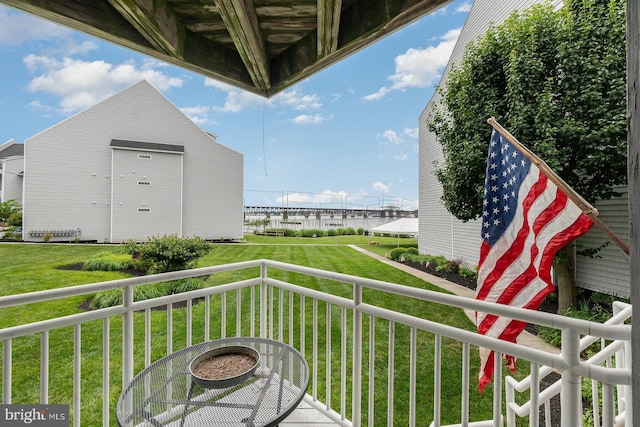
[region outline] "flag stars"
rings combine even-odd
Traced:
[[[487,154],[487,177],[484,188],[483,207],[481,220],[482,238],[492,245],[494,240],[500,238],[512,220],[517,211],[518,195],[520,185],[530,161],[512,146],[510,142],[498,134],[493,134]]]

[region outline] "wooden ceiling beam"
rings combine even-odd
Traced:
[[[183,55],[184,43],[186,30],[178,18],[169,4],[164,0],[107,0],[154,48],[171,56],[182,59]]]
[[[318,0],[317,3],[318,29],[317,52],[318,58],[324,57],[336,51],[338,46],[338,40],[340,24],[340,20],[342,5],[342,0]]]
[[[268,95],[273,95],[285,89],[291,85],[350,55],[421,17],[435,10],[451,0],[418,1],[414,0],[357,0],[349,2],[342,12],[338,25],[340,29],[334,33],[337,39],[337,49],[323,56],[316,52],[321,43],[317,40],[319,32],[312,33],[287,49],[272,60],[272,87]]]
[[[266,52],[266,47],[262,32],[259,26],[259,21],[252,1],[248,0],[215,0],[216,5],[231,37],[247,69],[251,78],[258,89],[264,90],[265,94],[271,86],[270,70],[269,63]]]

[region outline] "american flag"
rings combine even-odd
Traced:
[[[555,253],[566,244],[589,230],[593,223],[574,202],[569,199],[544,173],[494,128],[489,147],[483,205],[480,257],[478,271],[477,299],[536,310],[547,295],[554,290],[550,273]],[[526,326],[525,322],[478,312],[476,316],[478,333],[513,342]],[[491,382],[494,364],[494,352],[488,349],[480,348],[481,363],[479,377],[479,391]],[[508,367],[515,370],[515,358],[507,356]]]

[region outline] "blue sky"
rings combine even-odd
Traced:
[[[271,98],[266,99],[69,29],[0,5],[0,48],[2,88],[0,92],[0,144],[11,139],[20,142],[128,87],[143,79],[148,81],[200,127],[217,135],[218,142],[244,155],[244,196],[246,205],[351,207],[389,205],[417,208],[418,192],[418,118],[431,96],[450,55],[471,5],[471,0],[458,0]]]

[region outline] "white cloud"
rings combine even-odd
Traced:
[[[377,137],[378,139],[382,139],[388,144],[397,144],[395,145],[402,143],[404,140],[398,135],[396,131],[392,130],[385,130],[382,134],[378,134]]]
[[[380,99],[384,97],[390,92],[397,90],[403,91],[412,87],[427,87],[434,84],[439,77],[442,70],[446,65],[452,52],[460,32],[460,28],[449,31],[440,38],[440,43],[434,46],[429,46],[423,49],[410,48],[407,52],[396,57],[395,62],[396,66],[394,74],[388,77],[391,84],[380,88],[377,92],[364,97],[364,101],[371,101]]]
[[[296,90],[289,91],[283,92],[271,98],[272,103],[293,108],[295,110],[318,109],[322,107],[319,96],[315,94],[302,94]]]
[[[216,111],[232,113],[237,113],[243,110],[262,106],[267,101],[258,95],[247,91],[236,88],[228,84],[209,78],[205,78],[205,87],[211,87],[227,93],[227,96],[223,107],[213,107]]]
[[[419,129],[417,128],[406,128],[404,129],[403,130],[403,134],[409,137],[414,139],[418,139],[419,135]]]
[[[209,117],[210,113],[212,112],[212,108],[207,106],[199,106],[201,105],[193,107],[185,107],[180,109],[189,119],[195,123],[200,126],[214,124],[217,122]]]
[[[384,193],[388,193],[390,189],[390,186],[379,181],[376,182],[372,184],[372,186],[375,190],[380,191]]]
[[[404,154],[399,154],[394,156],[394,159],[400,161],[404,161],[408,159],[408,155]]]
[[[43,92],[56,96],[60,99],[58,109],[67,114],[89,107],[123,89],[144,79],[161,91],[165,91],[173,87],[181,87],[183,80],[173,77],[149,67],[138,67],[132,62],[115,65],[102,61],[85,61],[67,57],[60,60],[51,57],[34,55],[28,55],[23,61],[30,72],[40,74],[29,82],[28,88],[32,93]]]
[[[31,15],[15,12],[5,7],[0,6],[0,44],[11,45],[20,45],[24,42],[30,40],[49,40],[53,38],[63,39],[71,36],[71,32],[69,29],[35,17]]]
[[[311,115],[303,114],[291,119],[292,124],[293,123],[298,124],[317,124],[321,123],[325,121],[325,117],[319,114]]]
[[[236,113],[249,108],[253,108],[264,105],[272,108],[279,106],[292,109],[296,111],[307,110],[316,110],[322,108],[321,96],[314,94],[305,94],[296,89],[279,93],[279,94],[268,100],[260,96],[247,91],[236,88],[228,84],[211,79],[205,78],[205,85],[227,93],[227,97],[223,107],[215,107],[215,110],[225,112]],[[294,123],[320,123],[326,119],[319,115],[301,115],[291,120]]]
[[[457,13],[467,13],[471,10],[472,4],[471,2],[464,2],[464,3],[458,6],[455,11]]]

